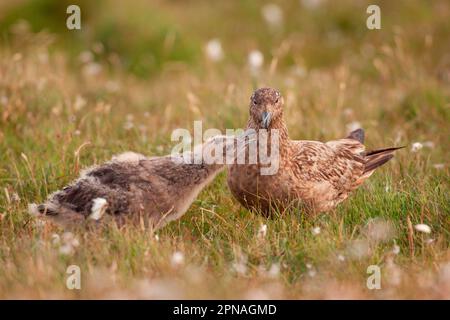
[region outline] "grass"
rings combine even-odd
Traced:
[[[413,298],[450,298],[450,215],[448,159],[450,108],[450,84],[448,2],[380,1],[383,29],[371,32],[365,28],[365,3],[345,1],[338,7],[326,2],[310,10],[295,1],[279,2],[284,14],[284,29],[272,32],[261,17],[259,1],[224,2],[214,11],[208,1],[139,3],[126,10],[116,0],[97,6],[85,3],[86,24],[82,32],[71,33],[58,24],[58,15],[40,16],[49,1],[19,1],[16,5],[5,4],[0,17],[2,41],[0,47],[0,260],[0,298]],[[268,220],[243,208],[232,197],[226,185],[226,171],[201,193],[186,215],[154,234],[138,226],[106,226],[97,232],[80,229],[72,232],[79,244],[64,254],[63,246],[72,240],[57,226],[37,222],[27,212],[28,203],[39,202],[77,176],[81,168],[110,159],[115,153],[131,150],[149,155],[166,155],[174,145],[169,136],[175,128],[193,129],[193,120],[203,120],[203,128],[239,128],[246,125],[248,98],[255,87],[267,85],[279,88],[286,98],[285,116],[292,139],[328,140],[347,134],[349,124],[358,121],[366,130],[368,148],[396,145],[408,145],[336,210],[316,217],[307,217],[298,212]],[[219,38],[224,48],[225,59],[215,64],[202,55],[203,46],[210,38]],[[250,49],[262,50],[266,60],[258,75],[252,75],[245,62]],[[66,289],[66,268],[73,263],[81,268],[81,290]],[[368,265],[379,265],[382,273],[382,290],[367,290]],[[409,227],[421,223],[431,226],[431,234],[423,234]],[[84,63],[77,58],[82,51],[91,51],[94,61]],[[425,144],[417,153],[410,150],[413,142]],[[267,224],[267,235],[257,236],[262,225]],[[175,252],[183,253],[183,262],[172,259]],[[313,234],[314,227],[320,227],[320,234]],[[19,17],[28,20],[18,25]]]

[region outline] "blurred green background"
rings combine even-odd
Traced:
[[[75,58],[85,50],[93,50],[96,60],[106,64],[116,63],[131,73],[144,78],[151,77],[167,67],[181,64],[201,71],[205,42],[218,38],[225,53],[222,64],[246,64],[248,51],[258,48],[268,60],[280,50],[287,51],[278,62],[278,67],[286,68],[301,64],[305,69],[334,67],[339,64],[343,56],[353,54],[362,50],[370,55],[373,46],[392,41],[394,33],[401,33],[414,50],[415,55],[419,57],[427,50],[426,35],[434,34],[433,58],[428,61],[432,68],[448,67],[450,62],[448,56],[450,35],[449,10],[448,1],[339,1],[313,0],[271,1],[249,0],[236,1],[172,0],[137,1],[128,2],[112,0],[89,1],[57,0],[19,0],[15,1],[3,1],[0,7],[0,28],[3,45],[14,41],[14,33],[20,32],[20,22],[26,21],[29,28],[35,32],[45,31],[54,35],[54,45],[65,49]],[[67,30],[65,22],[68,16],[65,9],[71,4],[80,5],[82,16],[82,29],[75,31]],[[382,29],[371,31],[366,28],[366,9],[369,4],[376,4],[381,7]],[[361,66],[369,77],[375,74],[373,65]],[[284,48],[282,43],[288,43],[289,48]]]

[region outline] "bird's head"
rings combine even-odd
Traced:
[[[276,90],[272,88],[260,88],[255,91],[251,97],[250,102],[250,116],[257,128],[264,129],[268,129],[272,127],[279,121],[282,119],[284,100],[280,93]]]

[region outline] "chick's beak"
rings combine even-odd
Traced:
[[[264,129],[268,129],[269,126],[271,121],[272,114],[269,112],[263,112],[262,115],[262,124]]]

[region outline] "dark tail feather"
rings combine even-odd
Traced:
[[[365,153],[365,164],[364,173],[366,173],[372,171],[378,167],[384,164],[394,157],[393,152],[399,149],[404,148],[404,146],[400,147],[397,147],[382,149],[375,150]]]
[[[345,138],[356,140],[360,142],[360,143],[364,143],[365,135],[364,130],[361,128],[359,128],[349,133],[349,135]]]

